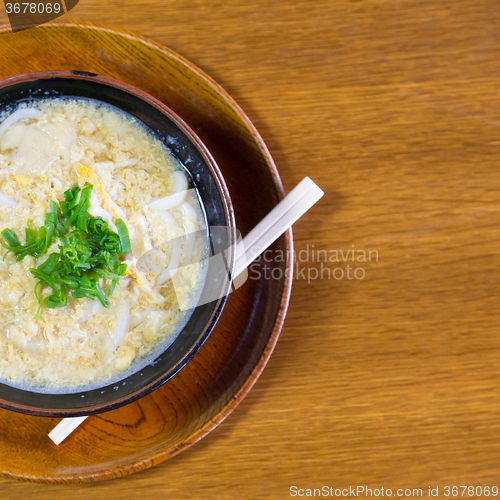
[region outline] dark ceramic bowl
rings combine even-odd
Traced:
[[[226,256],[227,270],[214,269],[209,265],[203,295],[220,299],[196,307],[183,330],[174,342],[150,364],[131,375],[109,385],[97,389],[66,394],[50,394],[33,392],[16,388],[0,383],[0,407],[28,414],[63,417],[85,415],[112,410],[145,396],[169,380],[190,361],[209,336],[221,313],[231,286],[231,276],[234,263],[234,241],[235,227],[233,209],[227,189],[217,165],[205,146],[189,127],[172,111],[162,103],[134,87],[112,79],[89,73],[75,71],[71,72],[45,72],[20,75],[0,81],[0,112],[25,100],[58,97],[77,97],[92,98],[114,106],[132,115],[149,127],[177,157],[190,174],[192,184],[197,190],[206,214],[212,255],[222,254]]]

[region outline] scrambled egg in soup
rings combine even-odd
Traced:
[[[69,279],[64,302],[52,307],[41,307],[51,290],[49,286],[38,286],[38,296],[34,290],[38,281],[32,271],[46,262],[50,255],[61,251],[60,238],[54,237],[44,255],[27,255],[20,259],[2,247],[0,266],[0,382],[45,392],[70,392],[86,386],[99,387],[124,376],[159,347],[173,341],[189,315],[178,304],[199,292],[205,278],[203,262],[207,247],[203,234],[204,216],[195,191],[188,189],[188,177],[179,162],[159,139],[134,118],[114,108],[87,99],[49,99],[36,101],[0,118],[0,230],[8,228],[21,244],[26,246],[30,237],[26,231],[27,223],[36,235],[45,223],[47,211],[52,207],[64,206],[66,193],[73,188],[80,193],[85,186],[92,185],[88,206],[88,216],[105,220],[109,231],[118,233],[118,220],[124,221],[131,248],[116,261],[123,271],[110,294],[110,280],[103,274],[95,278],[97,287],[106,296],[103,302],[84,293],[74,293]],[[182,286],[174,289],[171,278],[177,273]]]

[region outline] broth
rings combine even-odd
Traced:
[[[76,186],[82,189],[89,184],[93,186],[87,216],[103,219],[111,231],[118,232],[119,219],[124,221],[130,238],[131,252],[119,256],[120,262],[128,268],[110,295],[110,279],[101,275],[98,285],[106,294],[107,308],[96,298],[82,297],[74,298],[67,287],[67,304],[61,307],[41,307],[35,293],[36,278],[31,270],[43,264],[51,254],[61,252],[61,238],[55,236],[44,256],[27,255],[18,262],[12,252],[2,249],[0,269],[0,382],[38,392],[73,392],[85,388],[102,386],[121,378],[143,366],[159,348],[166,348],[179,333],[189,317],[189,312],[179,306],[189,299],[193,305],[204,283],[208,243],[204,232],[205,218],[196,191],[189,188],[189,179],[182,165],[157,137],[139,121],[118,109],[91,100],[66,98],[33,101],[0,118],[0,230],[9,227],[23,245],[27,243],[25,232],[28,220],[35,234],[39,233],[52,201],[58,204],[65,201],[64,193]],[[41,299],[49,297],[50,287],[40,286]],[[175,274],[176,281],[175,291],[171,279]]]

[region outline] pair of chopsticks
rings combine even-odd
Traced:
[[[282,201],[236,245],[236,256],[234,272],[235,279],[258,257],[305,213],[325,194],[309,177],[305,177]],[[49,437],[57,446],[72,433],[88,416],[65,418],[49,433]]]
[[[235,279],[277,239],[289,228],[321,198],[325,194],[309,177],[305,177],[282,201],[237,244],[236,249],[236,257],[234,275]]]

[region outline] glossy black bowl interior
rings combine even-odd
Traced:
[[[227,259],[227,269],[232,270],[233,257],[231,247],[234,236],[234,218],[226,187],[215,163],[204,146],[189,128],[173,112],[145,93],[116,81],[80,72],[66,72],[23,75],[0,82],[0,112],[25,100],[58,97],[80,97],[91,98],[113,105],[135,117],[152,129],[157,135],[173,152],[189,172],[193,186],[197,189],[206,214],[208,227],[218,227],[216,231],[208,230],[212,255],[223,254]],[[0,406],[25,413],[52,416],[75,416],[111,410],[144,396],[164,383],[190,361],[210,334],[223,308],[230,285],[230,272],[209,268],[203,294],[220,298],[207,304],[197,306],[180,335],[154,362],[119,382],[94,390],[65,394],[51,394],[32,392],[16,388],[0,383]]]

